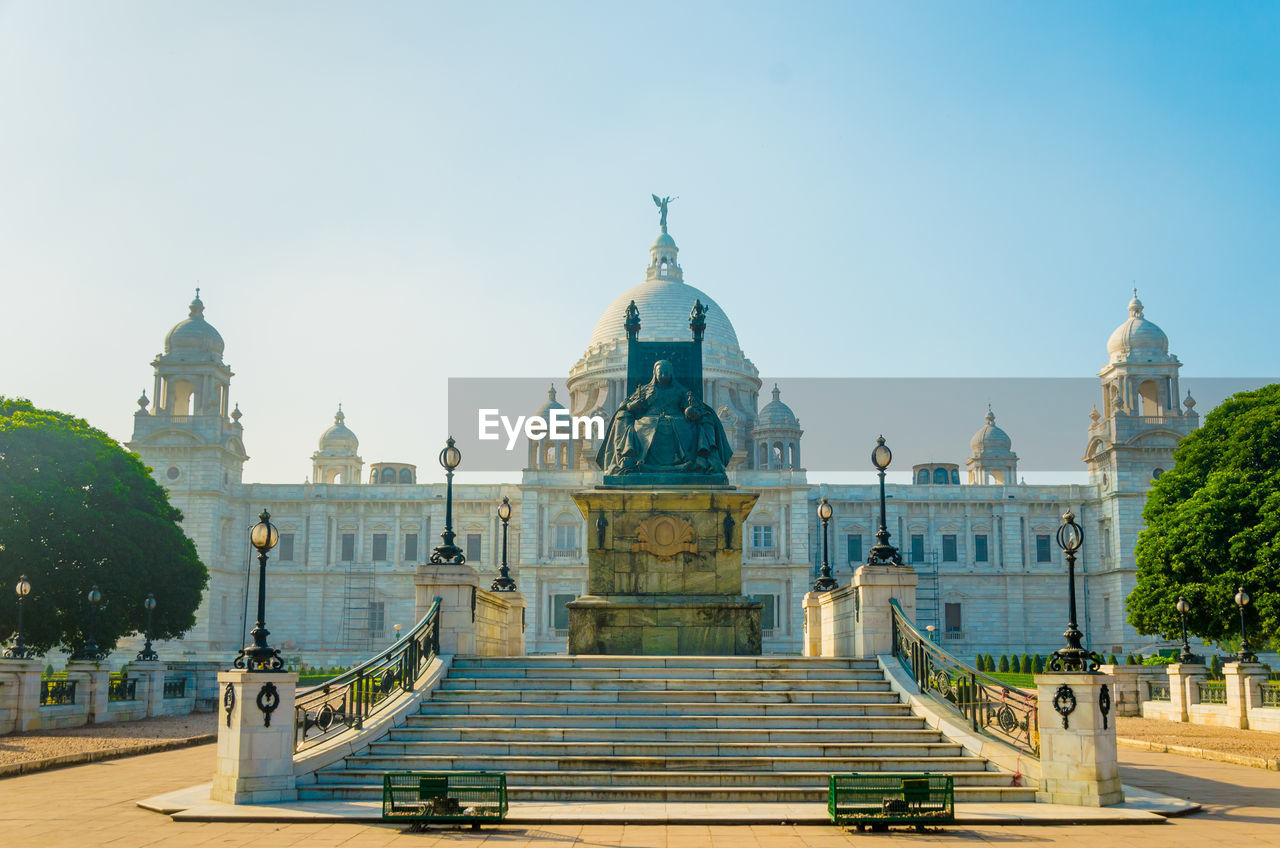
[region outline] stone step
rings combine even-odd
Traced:
[[[892,687],[882,678],[875,680],[788,680],[721,678],[654,678],[648,679],[553,677],[469,678],[450,675],[441,684],[439,691],[501,691],[505,690],[570,692],[575,691],[624,691],[628,692],[651,691],[737,691],[770,692],[890,692]]]
[[[624,729],[628,730],[667,729],[703,730],[726,729],[749,729],[766,732],[777,730],[812,730],[821,731],[866,730],[907,731],[924,729],[926,725],[923,718],[908,713],[905,708],[897,712],[871,715],[766,715],[762,714],[688,715],[610,715],[567,713],[536,714],[522,711],[510,704],[509,714],[472,714],[464,711],[423,713],[406,716],[406,726],[391,733],[419,732],[439,728],[465,727],[479,730],[488,728],[523,729]]]
[[[527,770],[504,772],[509,787],[535,787],[548,785],[584,787],[773,787],[826,789],[830,771],[753,771],[675,771],[671,770],[608,772],[597,770]],[[308,780],[299,779],[299,786],[366,786],[381,785],[383,772],[368,770],[318,772]],[[1008,773],[968,771],[935,773],[952,774],[956,786],[1011,787],[1011,777]]]
[[[389,756],[360,755],[347,758],[344,767],[318,771],[317,778],[324,774],[380,773],[392,770],[486,770],[490,771],[535,770],[555,771],[568,770],[647,771],[656,770],[699,771],[808,771],[825,773],[858,772],[987,771],[987,763],[979,758],[960,756],[796,756],[784,757],[765,754],[731,756],[724,754],[701,756],[603,754],[594,756],[586,755],[453,755],[438,751],[434,754],[393,755]]]
[[[660,668],[630,667],[570,668],[561,666],[535,667],[468,667],[460,669],[455,665],[450,674],[450,679],[531,679],[554,678],[591,679],[705,679],[781,680],[792,681],[806,680],[839,682],[857,680],[883,681],[883,675],[879,669],[739,668]]]
[[[531,787],[508,786],[508,800],[513,803],[556,801],[571,803],[598,802],[612,803],[631,802],[708,803],[729,802],[752,803],[826,803],[828,788],[782,787],[589,787],[556,785]],[[955,799],[957,803],[1029,803],[1035,801],[1035,788],[955,785]],[[376,801],[381,799],[381,782],[376,785],[330,785],[299,788],[299,800],[353,800]]]
[[[580,656],[548,655],[506,658],[465,656],[454,657],[452,669],[487,668],[573,668],[577,669],[598,668],[695,668],[712,670],[738,668],[781,669],[818,669],[879,670],[876,659],[838,659],[771,656],[747,657],[725,656],[693,657],[669,656],[624,656],[620,655]]]
[[[417,755],[467,757],[486,755],[560,758],[594,756],[686,757],[712,760],[716,758],[754,757],[782,759],[808,757],[829,758],[908,757],[962,756],[962,746],[949,742],[887,742],[845,743],[818,741],[810,743],[757,741],[735,742],[686,743],[663,741],[636,741],[606,740],[573,742],[549,741],[442,741],[426,743],[376,742],[369,746],[367,755],[381,759]]]
[[[420,706],[419,714],[425,717],[448,715],[559,715],[620,717],[663,716],[679,718],[694,712],[701,716],[764,717],[777,716],[819,718],[826,716],[838,717],[881,716],[912,716],[909,705],[883,700],[874,702],[829,704],[777,702],[755,703],[741,701],[718,703],[702,702],[698,704],[662,702],[607,704],[602,701],[523,702],[513,699],[481,700],[458,697],[442,701],[434,698]]]
[[[887,688],[883,691],[780,691],[772,692],[725,690],[706,691],[650,690],[579,690],[567,691],[512,689],[440,689],[432,694],[432,702],[467,701],[492,702],[507,701],[563,703],[582,703],[591,702],[629,704],[634,703],[754,703],[759,704],[806,703],[836,704],[859,703],[898,703],[898,696]]]
[[[941,741],[941,734],[937,730],[925,729],[872,728],[854,730],[826,728],[780,728],[764,729],[749,727],[720,729],[687,727],[687,725],[652,728],[629,728],[619,735],[616,728],[584,727],[530,727],[525,723],[519,727],[437,727],[429,726],[391,730],[388,742],[375,742],[375,746],[391,743],[406,746],[443,742],[521,742],[530,741],[595,742],[613,738],[623,738],[630,742],[663,742],[681,744],[750,742],[755,744],[786,743],[848,744],[863,743],[928,743]]]

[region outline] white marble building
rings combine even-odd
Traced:
[[[444,484],[418,484],[414,465],[379,461],[366,471],[358,440],[340,408],[312,454],[313,474],[307,484],[245,483],[241,471],[247,458],[239,409],[229,404],[231,369],[223,362],[224,340],[207,321],[197,292],[188,318],[171,329],[156,360],[153,399],[140,398],[131,443],[185,515],[184,526],[210,571],[210,584],[195,627],[182,641],[162,646],[168,657],[226,658],[244,643],[254,607],[247,529],[266,505],[279,525],[282,540],[271,560],[269,626],[284,655],[316,665],[350,662],[394,638],[393,624],[412,625],[414,567],[426,559],[443,526]],[[967,658],[977,652],[1047,652],[1062,643],[1064,565],[1053,537],[1064,509],[1072,507],[1093,544],[1086,546],[1080,571],[1082,623],[1095,650],[1121,653],[1151,643],[1125,623],[1124,597],[1134,584],[1133,550],[1148,485],[1172,460],[1173,445],[1199,423],[1192,401],[1179,406],[1178,360],[1135,296],[1126,321],[1109,337],[1099,400],[1084,440],[1087,485],[1018,485],[1017,454],[991,412],[973,437],[965,464],[917,464],[911,485],[890,485],[888,524],[904,557],[919,573],[919,624],[933,624],[946,647]],[[728,315],[704,292],[685,283],[674,238],[663,232],[652,245],[644,282],[622,293],[605,309],[566,381],[572,414],[611,414],[623,396],[626,368],[625,306],[634,299],[642,317],[641,339],[688,340],[688,313],[695,298],[710,306],[704,344],[704,399],[718,410],[737,451],[729,471],[732,484],[762,494],[743,532],[745,591],[765,600],[765,652],[800,653],[801,597],[811,583],[821,542],[814,502],[823,494],[836,506],[831,525],[832,560],[843,583],[874,542],[879,490],[873,485],[826,485],[809,480],[800,459],[803,429],[775,386],[762,407],[758,369],[744,354]],[[505,495],[516,509],[509,536],[512,572],[529,601],[527,641],[531,652],[563,652],[568,628],[564,604],[585,591],[585,525],[568,493],[599,482],[590,443],[543,442],[531,447],[523,477],[506,485],[455,485],[455,531],[471,565],[497,575],[498,504]],[[562,405],[552,390],[543,410]]]

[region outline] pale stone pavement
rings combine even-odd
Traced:
[[[1126,848],[1141,846],[1280,846],[1280,772],[1172,755],[1121,749],[1123,782],[1202,803],[1204,812],[1158,825],[1099,826],[957,827],[921,834],[905,830],[882,834],[845,833],[833,827],[753,826],[505,826],[474,833],[469,830],[435,831],[424,834],[403,833],[400,826],[341,824],[184,823],[135,807],[136,800],[208,780],[212,766],[213,746],[204,746],[91,764],[0,780],[0,844],[10,848],[59,848],[63,846],[147,846],[280,848],[297,845],[360,848],[393,844],[426,848],[442,845],[560,848],[623,846],[638,848],[825,848],[829,846],[955,842],[1027,843]]]

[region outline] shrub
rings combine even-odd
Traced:
[[[1020,657],[1019,670],[1021,674],[1032,674],[1032,664],[1030,656],[1024,652]]]
[[[1008,655],[1002,654],[1000,659],[998,668],[1001,673],[1008,673],[1010,669]]]
[[[1039,654],[1035,654],[1033,662],[1033,674],[1040,674],[1044,672],[1044,659]]]
[[[1135,665],[1139,664],[1136,657],[1132,654],[1127,656],[1125,664],[1128,665]]]
[[[1109,654],[1106,660],[1107,664],[1112,665],[1117,665],[1117,656],[1113,653]]]

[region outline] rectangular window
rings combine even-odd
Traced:
[[[578,544],[577,532],[579,528],[575,525],[556,525],[554,529],[554,548],[562,551],[577,550]]]
[[[764,631],[773,631],[777,625],[777,617],[778,597],[774,595],[759,595],[754,598],[763,604],[761,616],[761,629]]]
[[[847,538],[847,556],[849,564],[856,564],[861,563],[863,556],[862,536],[858,535],[849,535]]]
[[[925,560],[924,551],[924,537],[920,534],[913,534],[910,538],[910,561],[913,563],[921,563]]]
[[[369,630],[371,638],[382,638],[385,630],[385,603],[380,601],[370,603],[369,620]]]
[[[774,549],[773,527],[770,525],[753,525],[751,536],[753,549]]]
[[[984,563],[989,562],[988,543],[988,536],[984,534],[976,534],[974,537],[974,561]]]
[[[372,539],[372,557],[373,561],[386,561],[387,557],[387,533],[374,533]]]
[[[551,607],[550,616],[555,631],[567,633],[569,626],[569,612],[566,605],[577,597],[573,594],[554,594],[549,599]]]
[[[953,534],[947,534],[942,536],[942,562],[957,562],[957,537]]]
[[[344,533],[341,537],[341,561],[346,562],[350,562],[354,560],[355,556],[355,533]]]
[[[944,610],[945,633],[958,633],[962,632],[961,603],[945,603]]]
[[[418,534],[414,533],[405,534],[404,543],[403,560],[409,562],[416,561],[418,557],[417,546],[418,548]]]
[[[1036,537],[1036,563],[1047,563],[1051,562],[1050,536],[1046,534],[1038,534]]]
[[[1110,596],[1103,596],[1102,602],[1103,612],[1103,628],[1109,630],[1112,626],[1112,621]]]
[[[481,559],[481,534],[467,534],[466,541],[466,559],[471,562],[475,563],[479,563]]]
[[[279,561],[293,561],[294,557],[294,534],[290,533],[283,533],[279,535],[278,554]]]

